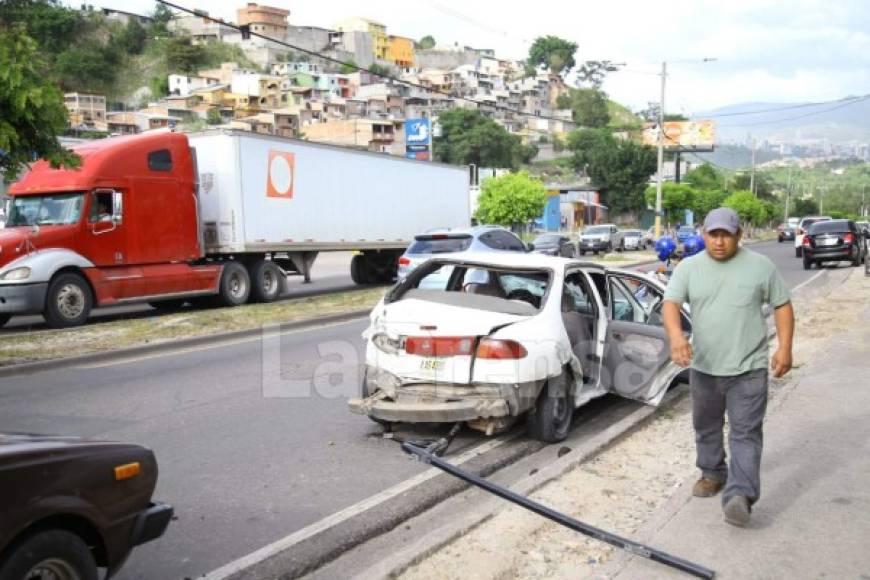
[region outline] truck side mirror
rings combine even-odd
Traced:
[[[117,191],[112,191],[113,199],[113,204],[111,220],[113,223],[118,224],[122,223],[123,209],[123,198],[122,193]]]

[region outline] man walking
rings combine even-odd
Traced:
[[[775,377],[784,376],[791,368],[794,319],[789,293],[774,265],[768,258],[739,246],[742,234],[737,213],[728,208],[718,208],[708,214],[704,223],[705,251],[682,261],[674,272],[666,289],[663,316],[673,362],[684,367],[691,366],[690,377],[698,466],[702,475],[692,489],[695,497],[712,497],[724,488],[722,502],[725,522],[742,527],[749,523],[751,507],[760,497],[760,468],[762,448],[762,427],[768,396],[768,339],[762,308],[765,302],[773,307],[778,343],[770,367]],[[692,345],[683,333],[679,309],[684,302],[690,305],[692,317]],[[727,412],[729,423],[729,447],[730,461],[727,466],[723,437],[724,417]]]

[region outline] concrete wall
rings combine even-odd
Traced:
[[[432,50],[419,50],[415,52],[415,66],[420,69],[431,68],[450,70],[459,66],[466,65],[472,65],[476,63],[479,56],[476,52],[468,51],[447,51],[430,49]]]

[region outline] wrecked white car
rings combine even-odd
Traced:
[[[682,369],[671,362],[661,316],[664,285],[637,273],[607,268],[570,259],[529,254],[521,255],[465,254],[429,260],[392,288],[372,311],[370,327],[363,334],[367,344],[361,397],[348,402],[351,410],[383,423],[463,422],[488,434],[504,430],[526,413],[529,435],[551,443],[566,438],[575,408],[608,392],[657,405]],[[688,313],[683,313],[686,332],[691,330]]]

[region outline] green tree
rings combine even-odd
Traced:
[[[165,56],[167,65],[172,72],[191,73],[195,73],[200,67],[206,63],[207,57],[205,49],[200,45],[196,45],[192,44],[190,38],[184,37],[177,37],[169,39],[165,44]]]
[[[603,129],[579,129],[569,133],[567,137],[567,148],[572,152],[571,163],[575,170],[587,173],[588,166],[595,151],[602,148],[615,146],[615,141],[610,132]]]
[[[772,212],[766,203],[758,199],[750,190],[741,190],[733,193],[723,201],[723,206],[733,208],[738,214],[743,224],[758,225],[767,220]]]
[[[729,196],[728,191],[716,189],[702,189],[697,191],[694,207],[692,208],[698,217],[699,220],[705,217],[712,210],[722,206],[724,201]]]
[[[773,199],[773,185],[767,176],[759,172],[756,172],[755,181],[755,192],[759,198],[769,200]],[[732,191],[751,190],[750,186],[752,179],[750,172],[746,172],[735,173],[728,188]]]
[[[57,55],[53,68],[56,80],[64,90],[102,92],[106,92],[115,80],[120,62],[120,55],[109,46],[103,46],[97,39],[87,39],[76,45],[70,47]]]
[[[206,116],[206,120],[209,125],[218,125],[222,123],[220,112],[217,108],[214,107],[209,109]]]
[[[705,163],[697,167],[686,173],[683,180],[700,190],[724,190],[726,185],[724,176],[719,172],[709,163]]]
[[[152,23],[150,27],[149,34],[152,36],[171,36],[170,32],[168,29],[168,24],[171,20],[173,16],[172,10],[165,5],[157,2],[154,10],[151,14]]]
[[[143,26],[135,19],[131,19],[112,39],[112,44],[127,54],[133,55],[137,55],[141,53],[145,45],[147,38],[147,32]]]
[[[576,170],[585,172],[600,189],[604,202],[615,213],[640,210],[644,207],[644,192],[650,177],[656,170],[656,157],[654,148],[641,145],[629,140],[615,138],[604,129],[580,129],[569,134],[568,147],[572,152],[571,162]]]
[[[352,59],[342,63],[340,69],[340,74],[353,74],[359,70],[357,63]]]
[[[37,44],[20,26],[13,28],[0,27],[0,83],[0,169],[7,180],[14,180],[22,166],[39,157],[47,159],[53,167],[79,167],[80,159],[76,154],[60,145],[58,135],[67,128],[67,113],[61,93],[46,76],[46,66],[37,49]]]
[[[608,60],[601,61],[585,61],[578,69],[577,75],[579,83],[584,83],[595,89],[600,89],[607,74],[618,70],[619,66]]]
[[[537,147],[524,145],[519,138],[508,133],[504,128],[475,109],[456,108],[442,113],[437,120],[441,130],[441,136],[434,139],[436,160],[447,163],[464,165],[473,164],[482,167],[516,168],[523,163],[528,163],[537,153]]]
[[[812,199],[798,199],[794,201],[793,209],[790,212],[792,216],[819,215],[819,207],[816,201]]]
[[[557,107],[564,109],[571,109],[573,121],[583,127],[605,127],[610,121],[610,116],[608,110],[608,100],[606,94],[599,90],[594,89],[570,89],[568,93],[560,95],[557,101]]]
[[[152,78],[149,84],[149,89],[150,87],[152,97],[157,98],[165,97],[169,92],[169,86],[168,77],[164,75],[165,76],[156,76]]]
[[[683,222],[684,210],[695,210],[699,193],[689,185],[673,183],[663,183],[662,190],[662,208],[665,212],[666,221],[670,223]],[[645,191],[644,197],[647,207],[655,207],[657,191],[655,186],[649,186]]]
[[[374,63],[368,67],[367,67],[370,72],[378,76],[391,76],[391,71],[389,67],[381,65]]]
[[[563,75],[573,69],[576,63],[574,56],[578,48],[577,44],[555,36],[550,35],[536,38],[529,51],[527,64],[535,68],[542,66],[548,68],[553,75]]]
[[[78,41],[85,21],[82,13],[62,6],[58,0],[3,0],[0,4],[0,23],[8,26],[21,25],[29,36],[36,41],[41,52],[45,55],[53,55],[61,52]]]
[[[481,193],[478,199],[478,208],[476,216],[480,222],[509,226],[517,224],[525,224],[541,215],[547,201],[547,192],[542,182],[524,171],[517,173],[511,173],[483,181],[481,188]]]
[[[419,40],[418,45],[418,49],[425,50],[432,49],[436,44],[434,37],[430,35],[426,35]]]

